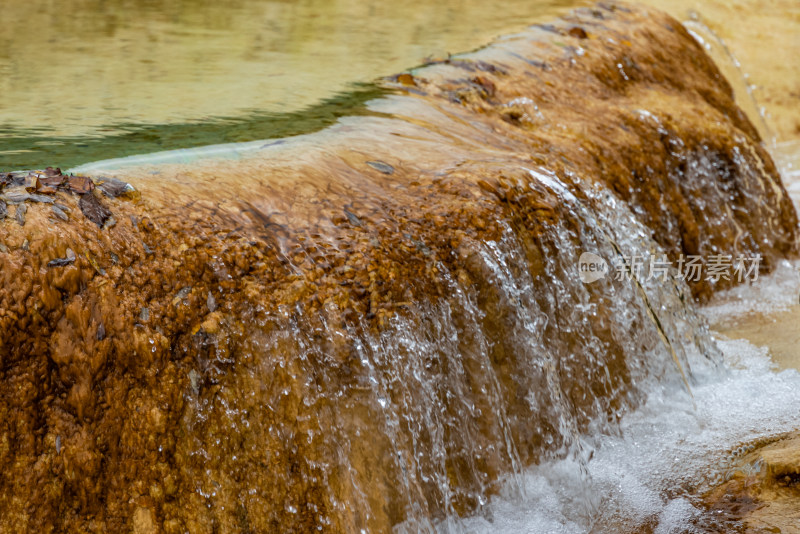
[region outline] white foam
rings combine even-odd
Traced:
[[[619,434],[585,438],[583,459],[571,458],[547,461],[524,472],[525,495],[512,494],[495,496],[482,514],[459,522],[460,531],[471,533],[556,533],[631,532],[648,523],[656,534],[691,532],[700,512],[692,499],[722,480],[733,459],[729,451],[760,438],[779,435],[800,428],[800,373],[792,369],[778,372],[766,348],[755,346],[745,340],[732,340],[718,334],[716,341],[723,354],[724,368],[719,370],[695,354],[692,364],[694,401],[680,388],[653,390],[645,404],[622,419]],[[784,261],[769,275],[717,295],[712,302],[699,311],[711,324],[747,316],[788,310],[800,303],[800,262]],[[778,162],[789,190],[798,189],[800,178],[788,157],[779,152]],[[797,159],[797,147],[782,151]]]
[[[781,261],[773,273],[767,276],[760,276],[754,283],[742,285],[716,295],[710,304],[701,310],[711,324],[755,313],[769,313],[787,310],[800,302],[800,262]]]
[[[527,471],[525,475],[526,497],[503,496],[492,499],[486,517],[471,517],[462,523],[464,532],[485,533],[576,533],[632,530],[646,522],[657,524],[656,533],[685,532],[700,511],[691,503],[691,497],[719,481],[727,468],[728,452],[744,442],[797,429],[797,414],[800,410],[800,374],[793,370],[776,373],[766,351],[744,340],[718,340],[728,369],[722,372],[708,371],[697,376],[693,390],[697,409],[683,391],[653,393],[646,404],[623,419],[618,436],[603,436],[595,440],[587,439],[586,449],[595,451],[588,462],[569,459],[546,462]]]

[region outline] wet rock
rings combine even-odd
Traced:
[[[175,495],[178,489],[177,482],[173,475],[167,475],[164,479],[164,492],[167,497],[171,497]],[[190,384],[191,382],[191,376],[195,376],[195,386],[197,380],[196,375],[198,374],[193,370],[189,372],[190,378]],[[194,375],[191,374],[194,373]]]
[[[186,298],[190,295],[192,291],[192,287],[182,287],[173,299],[172,302],[173,306],[177,306]]]
[[[164,530],[165,534],[183,534],[185,531],[180,520],[173,518],[171,518],[164,521]]]
[[[87,252],[85,256],[96,273],[101,274],[99,275],[104,276],[108,273],[99,265],[97,261],[92,254]]]
[[[135,510],[133,517],[133,534],[157,534],[158,530],[151,509],[140,507]]]
[[[497,88],[492,80],[484,76],[478,76],[474,78],[471,81],[483,89],[486,97],[492,97],[495,95]]]
[[[218,312],[214,312],[209,314],[201,324],[195,329],[195,333],[202,332],[209,335],[215,335],[219,332],[222,319],[222,315]]]
[[[199,394],[200,376],[196,370],[193,369],[189,371],[188,375],[190,383],[190,387],[192,394],[196,396]]]
[[[559,34],[560,33],[558,27],[553,24],[547,24],[541,23],[539,24],[534,24],[532,27],[538,28],[546,32],[557,34]]]
[[[766,439],[762,442],[744,445],[732,455],[732,464],[726,467],[724,481],[706,493],[702,498],[706,507],[705,513],[711,521],[723,520],[744,526],[747,532],[796,532],[797,511],[800,504],[800,436],[795,432],[787,436]]]

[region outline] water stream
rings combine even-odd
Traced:
[[[737,518],[710,513],[701,497],[727,478],[742,448],[798,430],[800,375],[796,342],[800,278],[796,261],[800,152],[782,122],[773,123],[717,32],[697,16],[683,27],[655,11],[602,6],[499,38],[488,48],[448,57],[342,94],[358,68],[321,88],[315,79],[299,97],[262,104],[262,86],[243,83],[243,102],[230,110],[164,109],[163,101],[136,117],[135,134],[120,137],[129,117],[109,112],[59,117],[60,131],[45,125],[58,115],[7,116],[2,166],[21,167],[61,155],[60,149],[20,149],[36,138],[55,146],[76,138],[93,149],[65,159],[73,172],[93,177],[98,191],[80,192],[68,180],[42,192],[3,174],[0,262],[0,464],[8,475],[0,486],[0,530],[177,532],[723,532],[746,528]],[[763,258],[763,272],[751,284],[707,277],[686,281],[673,266],[685,255],[701,256],[705,267],[718,254]],[[201,20],[205,38],[214,40],[215,25],[258,31],[243,21],[257,3],[244,2],[221,20]],[[184,34],[199,22],[176,7],[163,33],[189,46]],[[4,80],[9,109],[32,80],[11,76]],[[629,273],[634,262],[667,264],[660,278]],[[485,29],[504,32],[521,7],[514,3]],[[120,195],[101,195],[99,186],[116,178],[134,185]],[[87,214],[86,198],[97,198],[109,211],[100,221]],[[101,43],[138,28],[117,20]],[[152,18],[165,16],[147,2],[131,3]],[[248,65],[258,64],[268,47],[254,47]],[[216,133],[240,126],[232,144]],[[206,70],[223,69],[224,61],[207,57]],[[52,107],[62,92],[37,94]],[[586,258],[602,271],[587,281]],[[321,9],[313,3],[299,7],[307,18]],[[86,44],[70,41],[69,53],[81,54]],[[286,70],[299,70],[286,52]]]

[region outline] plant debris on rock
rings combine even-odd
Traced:
[[[58,168],[49,167],[43,171],[25,171],[0,174],[0,221],[8,216],[8,204],[13,204],[17,206],[15,217],[18,223],[24,226],[27,209],[26,202],[53,204],[52,211],[57,218],[63,221],[69,220],[67,213],[69,209],[62,204],[55,204],[57,193],[67,193],[81,196],[78,204],[85,217],[101,227],[113,216],[110,209],[102,203],[93,191],[97,188],[110,198],[126,197],[133,198],[136,191],[130,184],[114,178],[99,178],[96,184],[91,177],[65,174]]]

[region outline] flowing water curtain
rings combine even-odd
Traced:
[[[228,383],[212,404],[198,401],[186,422],[192,439],[182,445],[188,455],[203,455],[203,443],[219,442],[225,452],[203,462],[203,468],[187,474],[202,494],[217,496],[231,486],[214,481],[243,476],[239,490],[268,488],[282,505],[262,512],[286,520],[302,511],[316,510],[317,523],[343,529],[380,529],[399,524],[410,530],[442,528],[454,516],[481,510],[490,495],[510,486],[523,491],[518,479],[526,465],[555,457],[571,456],[584,463],[591,453],[590,433],[613,432],[620,415],[642,402],[649,383],[682,388],[689,373],[686,351],[714,353],[710,339],[685,335],[702,330],[682,282],[674,278],[667,284],[610,276],[586,285],[577,270],[581,253],[589,250],[612,261],[624,252],[648,256],[660,250],[626,206],[600,187],[580,200],[552,171],[509,167],[495,170],[506,178],[501,195],[507,200],[494,213],[500,231],[495,241],[463,240],[455,251],[457,262],[428,249],[426,255],[436,294],[418,294],[378,332],[360,315],[341,319],[341,309],[331,304],[315,317],[291,312],[251,316],[236,364],[239,383]],[[235,459],[263,450],[263,470],[251,470]],[[408,235],[427,238],[424,229],[403,228]],[[226,399],[225,391],[232,388],[237,393]]]

